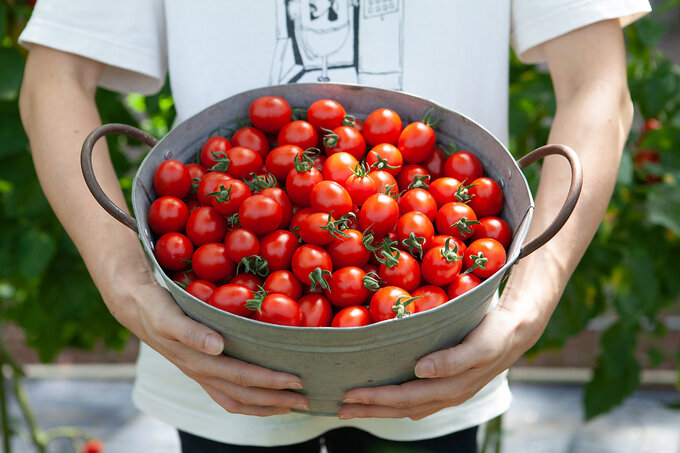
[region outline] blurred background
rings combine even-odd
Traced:
[[[630,451],[596,442],[598,434],[588,428],[604,422],[610,433],[626,419],[641,416],[622,409],[645,407],[643,395],[650,396],[664,421],[674,420],[676,433],[680,431],[680,374],[680,114],[680,0],[653,1],[654,12],[626,29],[629,84],[636,114],[607,216],[569,285],[541,340],[510,371],[516,401],[510,413],[486,427],[486,451]],[[53,437],[75,437],[75,448],[101,448],[83,441],[90,437],[105,437],[107,451],[136,451],[115,435],[117,427],[138,416],[128,399],[138,341],[108,313],[77,252],[52,213],[38,183],[19,116],[17,101],[26,53],[16,42],[31,13],[33,1],[0,0],[0,364],[4,385],[0,387],[0,415],[2,419],[2,451],[64,451],[74,451],[69,442],[49,441]],[[550,78],[542,67],[521,65],[513,56],[510,74],[510,151],[517,157],[545,143],[555,106]],[[121,95],[100,89],[96,98],[104,123],[118,122],[135,125],[159,138],[168,132],[175,115],[172,96],[167,84],[157,96]],[[146,150],[124,136],[106,137],[122,188],[129,190],[136,166]],[[555,412],[572,411],[556,420],[555,431],[542,433],[553,441],[550,449],[535,436],[519,447],[517,434],[537,427],[549,406]],[[157,432],[165,451],[177,451],[173,430],[149,421],[145,434]],[[670,439],[670,450],[648,450],[680,452],[680,433]],[[79,428],[55,430],[65,419]],[[577,434],[590,433],[592,442],[574,440]],[[527,177],[535,188],[535,169],[529,166]],[[119,414],[105,420],[91,416],[105,412]],[[620,443],[633,448],[627,430]],[[76,382],[79,390],[64,386],[63,382]],[[563,392],[549,394],[551,385]],[[651,437],[641,444],[652,448]],[[101,400],[105,393],[119,396]]]

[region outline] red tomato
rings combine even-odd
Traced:
[[[331,130],[341,126],[346,115],[346,112],[342,105],[336,101],[329,99],[321,99],[312,103],[307,110],[307,120],[318,129],[329,129]]]
[[[288,229],[292,232],[299,233],[300,228],[302,224],[306,217],[317,211],[310,207],[306,207],[300,209],[296,211],[292,218]]]
[[[376,291],[370,300],[369,309],[370,315],[373,322],[378,322],[400,317],[407,316],[415,312],[414,304],[410,293],[400,287],[394,286],[387,286]]]
[[[413,164],[408,164],[403,167],[397,178],[399,189],[403,191],[408,190],[410,185],[417,179],[422,183],[426,183],[420,188],[427,188],[426,186],[430,184],[431,179],[429,174],[425,168],[419,165]]]
[[[169,196],[163,196],[156,199],[149,208],[148,215],[148,224],[152,231],[160,235],[170,232],[183,232],[186,222],[189,216],[189,211],[185,203],[177,197]]]
[[[333,316],[331,304],[325,297],[319,294],[309,294],[302,297],[298,302],[302,316],[302,325],[306,327],[329,327]]]
[[[365,119],[362,131],[365,139],[369,146],[375,146],[381,143],[388,143],[396,146],[402,130],[402,121],[399,115],[390,109],[382,108],[374,111]]]
[[[265,168],[280,182],[285,182],[287,176],[295,166],[294,162],[296,157],[301,158],[304,151],[303,149],[295,145],[281,145],[271,150],[268,154],[265,161]]]
[[[457,179],[450,177],[443,177],[433,180],[428,188],[428,192],[433,196],[439,208],[440,208],[445,204],[457,200],[455,196],[458,191],[461,184]]]
[[[397,222],[395,229],[400,246],[401,245],[408,248],[409,252],[417,256],[422,257],[423,251],[427,249],[429,244],[434,236],[434,227],[431,221],[425,214],[415,211],[411,211],[402,215]],[[419,254],[413,252],[419,250]]]
[[[399,191],[397,183],[395,178],[391,174],[386,171],[371,171],[368,176],[372,178],[375,181],[378,192],[387,194],[391,196],[396,195]]]
[[[161,163],[155,171],[153,181],[154,189],[158,196],[174,196],[180,199],[184,197],[190,192],[192,185],[191,177],[189,171],[183,163],[177,160],[170,159]]]
[[[378,189],[375,180],[366,174],[352,174],[343,185],[347,190],[354,204],[361,206],[369,196],[377,193]]]
[[[512,237],[512,232],[510,226],[505,221],[500,218],[491,216],[478,219],[480,223],[475,229],[475,233],[472,237],[473,240],[484,238],[491,238],[500,242],[506,250],[507,250],[511,243]]]
[[[499,214],[503,206],[504,198],[500,185],[490,178],[486,177],[481,177],[472,181],[468,190],[468,194],[473,198],[469,199],[468,204],[475,212],[479,218],[484,217],[495,216]]]
[[[436,134],[430,125],[424,122],[417,121],[409,124],[403,129],[398,139],[397,146],[401,152],[405,162],[413,164],[422,162],[429,158],[434,149],[436,141]]]
[[[186,225],[186,233],[194,245],[198,246],[204,244],[214,242],[223,242],[227,229],[227,223],[224,217],[214,207],[202,206],[193,211],[189,216]]]
[[[401,153],[398,148],[388,143],[382,143],[375,146],[367,153],[366,162],[369,166],[371,170],[376,171],[381,170],[386,171],[396,177],[402,169],[403,165],[403,159]]]
[[[236,274],[229,282],[230,283],[237,284],[245,286],[254,292],[258,291],[263,284],[263,280],[258,276],[253,274],[247,273]]]
[[[103,453],[104,449],[104,444],[101,440],[92,438],[94,439],[89,439],[85,441],[82,447],[82,453]],[[36,1],[33,0],[28,3],[33,7]]]
[[[459,274],[449,285],[447,289],[447,294],[450,299],[454,299],[459,296],[471,290],[475,287],[481,284],[481,280],[474,275],[469,273],[467,274]]]
[[[371,295],[370,291],[366,289],[363,283],[363,278],[367,275],[360,267],[344,267],[339,269],[334,272],[328,282],[329,287],[325,292],[326,296],[333,305],[337,307],[344,307],[352,305],[360,305],[365,303]]]
[[[419,287],[421,282],[421,270],[417,260],[407,252],[400,251],[397,264],[391,267],[387,267],[384,263],[380,265],[378,273],[380,277],[387,285],[400,287],[407,291],[413,291]]]
[[[225,279],[233,273],[235,268],[234,264],[229,258],[225,245],[221,243],[206,243],[197,248],[193,255],[191,260],[192,268],[195,273],[200,279],[215,282],[219,282]]]
[[[430,243],[426,251],[432,248],[437,247],[444,247],[447,239],[450,239],[450,248],[456,252],[460,256],[464,256],[465,252],[467,248],[466,244],[460,239],[456,237],[448,235],[435,235]]]
[[[467,204],[458,202],[449,202],[442,206],[438,212],[435,221],[437,230],[439,234],[450,235],[464,240],[472,236],[478,223],[477,217],[474,211]]]
[[[360,210],[359,215],[359,224],[364,231],[370,228],[376,238],[381,238],[393,229],[397,222],[399,217],[399,209],[396,201],[391,197],[387,195],[379,193],[371,196],[365,201]]]
[[[236,179],[225,180],[219,181],[211,192],[206,194],[212,197],[212,207],[225,217],[228,217],[238,212],[241,204],[245,200],[251,196],[251,191],[247,184],[240,180]]]
[[[310,285],[313,291],[318,285],[325,289],[328,288],[328,279],[331,275],[333,270],[332,262],[329,254],[323,249],[315,245],[307,244],[301,246],[294,252],[291,263],[291,267],[296,277],[305,285]]]
[[[421,312],[435,308],[446,303],[449,299],[445,291],[440,286],[426,285],[428,286],[423,286],[412,292],[412,297],[419,297],[414,303],[415,313]]]
[[[258,129],[250,126],[249,126],[238,129],[232,136],[231,140],[232,146],[243,146],[252,149],[258,153],[264,161],[270,149],[269,141],[264,133]]]
[[[281,294],[269,294],[263,299],[259,308],[255,313],[255,320],[272,324],[292,326],[302,326],[302,314],[299,306],[297,302],[288,296]]]
[[[330,244],[334,240],[334,236],[331,233],[331,227],[330,222],[334,221],[333,217],[324,212],[315,212],[305,217],[300,224],[299,230],[299,234],[302,241],[309,244],[322,245]]]
[[[462,150],[452,154],[446,161],[444,167],[444,175],[465,182],[466,184],[473,180],[483,176],[483,165],[477,156],[471,152]]]
[[[443,286],[451,283],[460,272],[462,265],[462,256],[454,251],[455,246],[450,243],[442,247],[434,247],[428,250],[425,254],[422,261],[422,274],[424,279],[432,285]]]
[[[278,133],[277,139],[278,145],[284,145],[289,144],[298,146],[304,150],[310,148],[317,147],[319,140],[319,136],[315,127],[309,122],[302,120],[296,120],[284,125]]]
[[[659,152],[653,149],[643,149],[636,152],[633,156],[633,164],[636,171],[636,177],[648,184],[654,184],[659,183],[662,179],[661,175],[654,173],[652,168],[655,166],[659,166],[661,162]]]
[[[366,143],[362,134],[356,128],[348,126],[340,126],[327,133],[323,138],[323,143],[327,156],[339,152],[346,152],[354,156],[357,160],[361,160],[366,153]]]
[[[243,317],[253,317],[253,311],[246,307],[247,301],[253,298],[254,294],[252,290],[244,285],[229,283],[215,289],[209,298],[207,302],[210,305],[221,310]]]
[[[259,236],[269,233],[279,228],[283,219],[282,209],[278,202],[264,195],[253,195],[242,202],[239,211],[239,221],[242,227],[251,231]]]
[[[262,96],[251,103],[249,110],[249,119],[254,126],[266,133],[277,133],[283,126],[291,121],[292,117],[292,110],[288,102],[284,99],[278,96]]]
[[[298,238],[292,232],[280,229],[272,232],[260,238],[260,254],[268,263],[270,271],[290,268],[290,266],[293,255],[300,244]]]
[[[476,240],[469,244],[464,259],[464,264],[467,273],[471,272],[482,279],[488,278],[500,270],[505,263],[506,259],[506,253],[503,245],[494,239],[488,238],[484,238]]]
[[[292,202],[300,206],[310,206],[310,193],[314,186],[323,180],[323,177],[320,171],[314,167],[312,167],[306,170],[301,171],[294,167],[289,173],[286,179],[286,190],[288,195]]]
[[[299,280],[295,277],[293,273],[287,270],[278,270],[271,273],[264,281],[264,288],[269,294],[274,293],[286,295],[294,300],[298,300],[302,295],[302,285]]]
[[[342,184],[353,174],[358,162],[356,158],[348,153],[342,152],[338,152],[331,155],[324,161],[323,166],[322,173],[325,180],[333,181]]]
[[[351,196],[341,184],[333,181],[321,181],[313,187],[310,196],[310,203],[312,208],[319,212],[331,213],[335,218],[339,218],[352,211],[353,204]]]
[[[200,180],[197,190],[196,196],[199,203],[204,206],[212,206],[213,196],[207,194],[213,192],[217,189],[219,189],[219,185],[229,180],[234,179],[229,175],[222,172],[209,172]]]
[[[208,300],[211,295],[217,287],[214,283],[206,280],[195,280],[190,283],[186,288],[186,292],[192,295],[200,300],[204,302],[208,302]]]
[[[207,172],[205,168],[202,165],[194,163],[189,163],[185,165],[189,172],[192,182],[192,188],[190,193],[194,193],[197,189],[200,182]]]
[[[178,284],[180,287],[185,287],[193,281],[198,280],[195,274],[190,270],[181,270],[173,272],[170,276],[171,280]]]
[[[290,199],[285,191],[278,187],[267,187],[258,194],[272,199],[278,203],[281,208],[282,218],[279,227],[282,228],[287,227],[290,223],[293,213],[293,207]]]
[[[157,260],[162,267],[169,270],[181,270],[189,266],[187,261],[191,259],[194,249],[192,242],[188,237],[180,233],[171,232],[163,235],[157,240],[154,249],[154,254]]]
[[[444,166],[446,159],[444,151],[439,147],[435,147],[430,157],[426,158],[421,164],[431,176],[432,180],[439,178],[443,176]]]
[[[230,149],[232,145],[227,138],[220,136],[214,136],[209,138],[208,138],[202,147],[199,155],[199,159],[202,166],[207,169],[212,169],[218,162],[226,157],[226,151]]]
[[[241,146],[236,146],[231,148],[226,152],[227,162],[225,170],[232,176],[238,179],[242,179],[253,173],[257,174],[262,169],[263,163],[261,155],[257,152],[249,148]]]
[[[254,255],[258,255],[260,251],[260,243],[256,235],[251,231],[242,228],[232,230],[226,233],[224,240],[224,243],[227,249],[227,253],[229,257],[233,262],[238,263],[244,258]]]
[[[359,327],[368,325],[372,323],[371,315],[366,307],[360,305],[356,306],[350,306],[343,308],[339,311],[336,314],[333,318],[331,323],[331,327],[340,328]]]
[[[398,202],[399,210],[402,215],[409,212],[414,211],[422,213],[426,215],[430,221],[434,221],[436,216],[438,206],[434,197],[427,191],[423,189],[418,188],[408,190],[400,197]]]
[[[351,266],[363,267],[368,261],[370,257],[370,253],[363,244],[363,235],[360,231],[353,229],[347,229],[342,232],[348,237],[338,236],[325,248],[331,257],[334,268],[341,268]]]

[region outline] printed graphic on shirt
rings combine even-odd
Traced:
[[[277,23],[275,51],[271,67],[270,84],[312,82],[357,83],[402,91],[403,57],[403,0],[276,0]]]

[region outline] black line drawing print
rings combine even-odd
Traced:
[[[403,68],[403,0],[276,0],[276,45],[270,75],[270,84],[280,84],[302,82],[323,82],[358,83],[401,91]]]

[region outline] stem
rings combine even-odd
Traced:
[[[11,426],[9,421],[8,406],[5,383],[4,368],[5,361],[4,358],[4,354],[0,352],[0,412],[2,431],[2,443],[4,452],[11,453]]]
[[[39,453],[46,453],[46,439],[43,432],[40,431],[27,399],[25,391],[22,384],[22,377],[13,374],[12,378],[14,395],[18,402],[25,420],[29,428],[31,438],[36,448]]]

